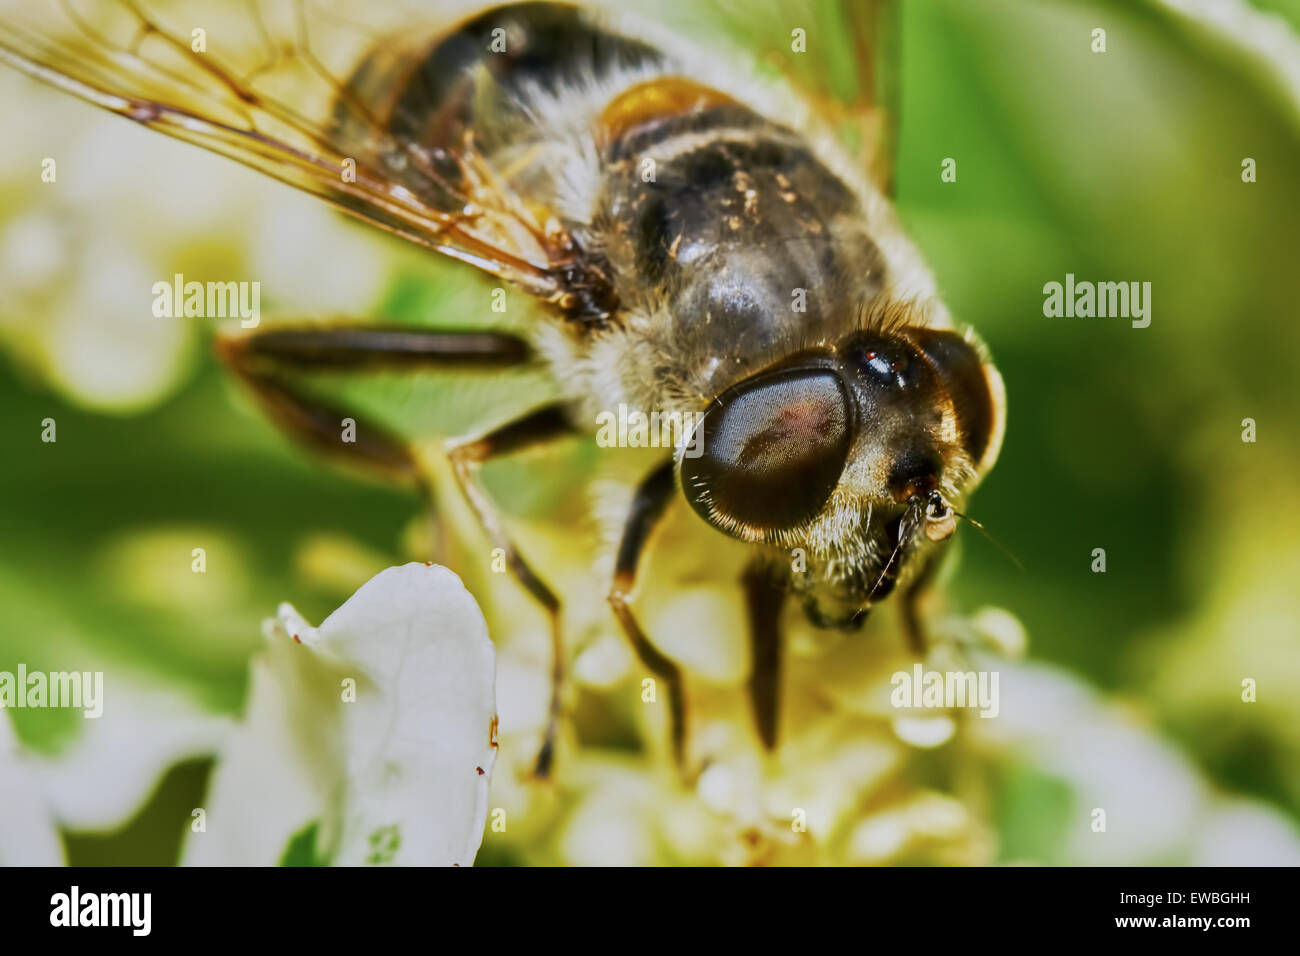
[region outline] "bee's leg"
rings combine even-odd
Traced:
[[[484,371],[521,365],[532,356],[526,342],[512,335],[488,331],[438,331],[401,327],[306,324],[282,325],[257,331],[219,335],[215,342],[217,355],[247,386],[280,429],[312,451],[346,465],[357,466],[403,484],[413,485],[429,505],[433,542],[441,540],[433,487],[407,442],[377,424],[308,392],[301,379],[314,371],[362,372],[383,369],[415,371]]]
[[[920,609],[920,605],[930,588],[946,553],[946,544],[940,546],[927,556],[923,565],[917,574],[904,588],[901,593],[900,615],[909,649],[918,657],[926,657],[930,644]]]
[[[457,483],[482,527],[494,546],[504,552],[506,565],[517,580],[544,609],[550,621],[552,645],[551,694],[545,737],[536,761],[534,773],[539,777],[548,777],[553,759],[561,708],[561,688],[564,670],[564,660],[559,599],[523,558],[505,530],[495,506],[475,477],[478,468],[489,459],[518,452],[574,433],[573,426],[563,405],[549,405],[508,423],[480,437],[448,445],[448,454]]]
[[[525,342],[512,335],[485,331],[453,332],[364,325],[349,326],[308,325],[275,327],[253,332],[220,335],[216,341],[217,354],[249,387],[276,424],[289,435],[319,453],[347,463],[364,466],[396,479],[409,481],[426,491],[424,476],[408,444],[390,432],[308,392],[296,379],[313,371],[367,371],[381,368],[415,370],[485,370],[523,364],[531,354]],[[349,417],[356,425],[345,435],[344,422]]]
[[[651,472],[638,486],[625,521],[617,553],[613,579],[607,597],[616,618],[642,664],[666,686],[670,713],[670,737],[674,760],[678,769],[687,777],[686,749],[687,727],[683,677],[679,666],[659,651],[646,637],[629,605],[635,586],[637,569],[651,532],[663,513],[674,491],[673,465],[669,460]]]
[[[756,729],[763,744],[769,751],[775,749],[777,740],[782,666],[782,637],[779,624],[779,618],[788,590],[787,583],[779,579],[766,563],[756,561],[747,566],[742,578],[748,613],[751,642],[751,672],[747,685]]]

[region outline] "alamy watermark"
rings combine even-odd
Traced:
[[[682,456],[688,458],[699,458],[703,453],[702,440],[704,431],[699,427],[703,412],[644,412],[630,409],[624,404],[619,404],[617,411],[601,411],[596,418],[597,429],[596,440],[599,447],[666,448],[682,447]]]
[[[260,282],[235,281],[202,283],[195,281],[186,282],[183,275],[179,273],[173,276],[172,282],[160,281],[151,286],[154,297],[152,309],[153,315],[160,318],[194,317],[205,318],[241,318],[241,328],[249,329],[258,327],[260,320]]]
[[[979,708],[981,718],[995,718],[1000,711],[999,694],[999,673],[995,671],[926,671],[920,663],[916,663],[911,671],[897,671],[890,677],[893,688],[890,699],[893,706],[900,709],[946,709],[960,707]]]
[[[16,672],[0,671],[0,708],[78,708],[83,710],[83,717],[92,719],[99,718],[103,712],[103,672],[58,672],[28,671],[26,665],[20,663]]]
[[[51,896],[50,925],[54,927],[130,927],[134,936],[149,936],[151,931],[151,912],[152,894],[148,892],[110,893],[81,892],[79,885],[72,885],[68,893],[57,893]]]
[[[1073,273],[1067,273],[1064,283],[1052,281],[1043,286],[1044,297],[1043,314],[1048,317],[1096,317],[1101,318],[1114,317],[1131,319],[1132,328],[1147,328],[1151,321],[1151,282],[1106,282],[1076,281]]]

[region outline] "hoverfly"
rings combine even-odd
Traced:
[[[762,742],[775,747],[781,642],[776,613],[792,595],[815,626],[850,628],[901,583],[909,631],[919,634],[913,603],[954,529],[958,508],[996,460],[1005,423],[1002,380],[974,336],[955,330],[920,256],[899,227],[882,181],[774,88],[730,65],[724,70],[624,19],[550,1],[498,6],[454,22],[396,21],[388,31],[365,29],[313,0],[246,0],[235,19],[211,11],[210,51],[193,45],[188,25],[202,23],[187,5],[166,25],[139,0],[61,1],[61,27],[0,27],[0,59],[33,77],[148,127],[244,163],[382,229],[513,284],[537,301],[533,335],[347,325],[273,328],[218,340],[219,354],[289,434],[326,453],[340,454],[418,482],[424,480],[411,449],[376,426],[361,428],[355,444],[338,444],[337,411],[295,388],[289,373],[325,368],[478,369],[541,362],[550,367],[566,398],[447,448],[456,483],[510,570],[550,617],[553,655],[549,723],[536,770],[548,772],[559,719],[564,660],[558,597],[514,544],[475,472],[486,461],[594,428],[600,410],[620,407],[695,415],[694,455],[671,451],[641,480],[625,518],[607,596],[618,623],[644,666],[668,686],[673,750],[680,768],[686,765],[687,714],[681,669],[642,631],[632,606],[638,567],[658,519],[679,495],[704,523],[751,546],[753,560],[742,581],[751,612],[752,706]],[[854,29],[875,30],[878,2],[852,4]]]

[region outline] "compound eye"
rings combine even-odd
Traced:
[[[768,532],[794,528],[814,517],[829,499],[845,466],[851,439],[847,395],[838,375],[823,369],[796,369],[767,374],[741,383],[721,395],[705,413],[680,464],[683,489],[694,510],[713,526],[744,540],[762,540]]]

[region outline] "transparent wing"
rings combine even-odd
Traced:
[[[544,301],[566,309],[573,299],[564,279],[572,256],[566,239],[501,190],[468,139],[460,149],[429,149],[390,132],[381,111],[382,89],[361,91],[348,81],[373,51],[418,42],[428,46],[447,23],[407,4],[332,0],[55,0],[6,2],[0,6],[0,60],[43,82],[148,127],[235,160],[318,197],[375,226],[517,284]]]

